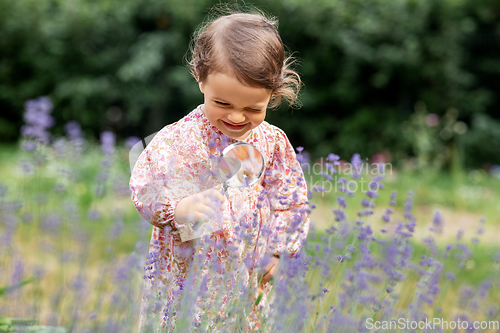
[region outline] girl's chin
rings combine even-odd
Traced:
[[[240,134],[230,133],[226,131],[222,131],[224,135],[225,135],[233,139],[239,140],[243,140],[248,137],[248,136],[250,133],[250,131],[246,131],[246,132]]]

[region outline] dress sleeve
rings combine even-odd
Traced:
[[[162,229],[178,239],[180,230],[185,226],[176,222],[174,215],[175,208],[179,200],[169,198],[168,193],[165,187],[165,175],[161,172],[169,166],[159,166],[160,161],[164,161],[159,150],[159,141],[156,137],[146,148],[139,157],[132,172],[130,183],[131,198],[140,215],[154,226]]]
[[[297,161],[294,150],[288,139],[283,131],[277,129],[274,152],[270,166],[265,173],[264,184],[270,202],[271,212],[270,236],[268,239],[268,252],[275,254],[294,254],[299,251],[306,239],[309,228],[309,205],[307,197],[307,188],[302,170],[299,161]]]

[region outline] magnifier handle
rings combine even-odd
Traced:
[[[227,197],[227,190],[228,186],[227,183],[224,182],[222,185],[221,190],[220,188],[220,193]]]

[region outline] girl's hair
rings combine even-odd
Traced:
[[[290,67],[295,63],[294,58],[286,54],[284,45],[277,31],[278,22],[275,18],[266,17],[262,12],[253,13],[233,12],[208,21],[195,33],[191,42],[191,55],[188,65],[191,73],[198,82],[203,82],[210,73],[221,73],[235,76],[238,80],[247,85],[266,88],[272,91],[271,101],[268,106],[272,108],[279,106],[283,97],[291,105],[298,105],[298,93],[302,84],[299,74]]]

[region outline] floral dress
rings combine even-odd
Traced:
[[[228,188],[225,201],[219,214],[220,229],[204,237],[182,241],[181,233],[192,226],[177,223],[174,217],[175,206],[182,198],[219,185],[220,181],[215,172],[222,150],[229,145],[239,141],[226,136],[210,123],[199,106],[185,117],[159,131],[140,156],[133,170],[130,182],[132,200],[141,216],[153,225],[150,249],[147,260],[140,323],[140,330],[151,333],[151,318],[157,322],[152,325],[168,332],[179,328],[178,319],[186,312],[192,313],[191,327],[183,331],[191,330],[204,318],[211,318],[211,331],[226,331],[239,320],[246,321],[248,328],[253,330],[259,327],[260,320],[256,311],[269,309],[273,302],[268,296],[272,287],[270,283],[260,286],[255,273],[251,274],[259,261],[270,255],[291,256],[300,249],[307,235],[309,226],[309,211],[306,186],[302,171],[294,150],[283,131],[265,121],[253,130],[243,142],[251,143],[262,153],[264,160],[264,171],[257,182],[247,188]],[[254,309],[235,319],[227,308],[234,306],[234,300],[242,301],[246,296]],[[180,301],[187,289],[199,291],[190,308],[188,300]],[[187,277],[190,271],[195,278]]]

